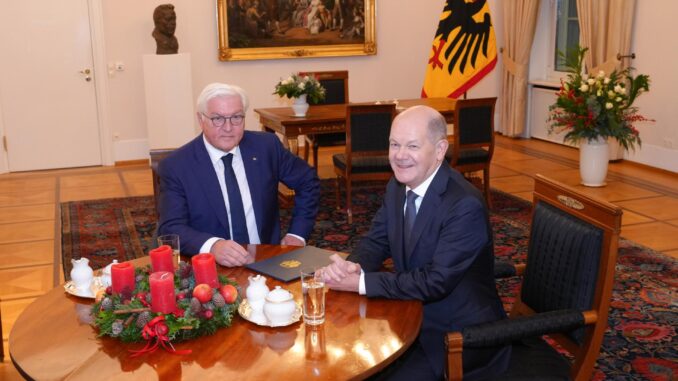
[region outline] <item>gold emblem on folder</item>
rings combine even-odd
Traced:
[[[301,262],[297,260],[287,260],[280,263],[280,266],[286,268],[295,268],[300,266],[301,264]]]

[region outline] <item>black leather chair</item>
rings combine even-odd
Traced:
[[[159,220],[159,200],[160,180],[159,176],[157,172],[159,162],[175,150],[173,147],[169,149],[151,149],[149,153],[150,155],[150,161],[151,165],[153,186],[156,215]]]
[[[303,72],[299,75],[314,75],[326,90],[325,99],[317,104],[342,104],[349,103],[348,80],[348,71],[320,71],[318,72]],[[318,164],[318,148],[326,146],[341,146],[346,144],[346,137],[345,133],[331,133],[327,134],[314,134],[305,136],[305,142],[304,159],[308,162],[311,147],[313,151],[313,166],[317,168]]]
[[[333,155],[334,170],[337,175],[336,194],[337,208],[340,208],[340,197],[339,190],[341,177],[345,178],[346,198],[346,209],[349,223],[352,223],[351,200],[351,184],[353,180],[383,180],[388,179],[393,175],[388,159],[389,137],[391,124],[395,114],[395,105],[391,103],[387,104],[347,104],[346,121],[346,140],[345,153]]]
[[[491,206],[489,186],[491,160],[493,155],[494,143],[494,109],[497,98],[487,98],[458,100],[455,106],[453,143],[449,146],[446,158],[452,167],[463,173],[483,171],[483,188],[487,206]]]
[[[563,184],[538,175],[535,182],[533,215],[526,265],[522,274],[522,288],[510,313],[510,319],[467,327],[460,332],[448,333],[448,380],[462,380],[463,349],[491,347],[510,344],[512,348],[509,370],[494,380],[589,380],[599,352],[607,322],[614,277],[622,210],[612,204],[586,196]],[[541,338],[546,334],[571,355],[569,360]]]

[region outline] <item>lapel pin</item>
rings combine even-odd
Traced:
[[[252,157],[252,160],[255,161],[257,160],[257,157]]]

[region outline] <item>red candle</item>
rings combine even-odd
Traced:
[[[127,262],[115,264],[111,265],[111,274],[112,290],[114,294],[118,294],[124,290],[125,288],[129,289],[130,293],[134,291],[135,287],[135,272],[134,267],[131,263]]]
[[[192,264],[196,285],[204,283],[213,288],[217,288],[220,286],[217,275],[215,258],[212,254],[206,253],[202,253],[192,257]]]
[[[174,271],[174,267],[172,258],[173,252],[169,245],[163,245],[159,247],[150,251],[149,253],[151,261],[152,271],[154,272],[165,271],[173,273]]]
[[[174,277],[173,273],[165,271],[153,272],[149,277],[150,288],[152,301],[151,306],[152,312],[169,313],[176,311],[176,302],[174,282]]]

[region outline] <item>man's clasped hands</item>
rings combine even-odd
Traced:
[[[361,273],[361,268],[359,264],[345,260],[337,254],[334,254],[329,257],[332,261],[331,264],[319,270],[326,285],[331,288],[336,290],[358,292]]]

